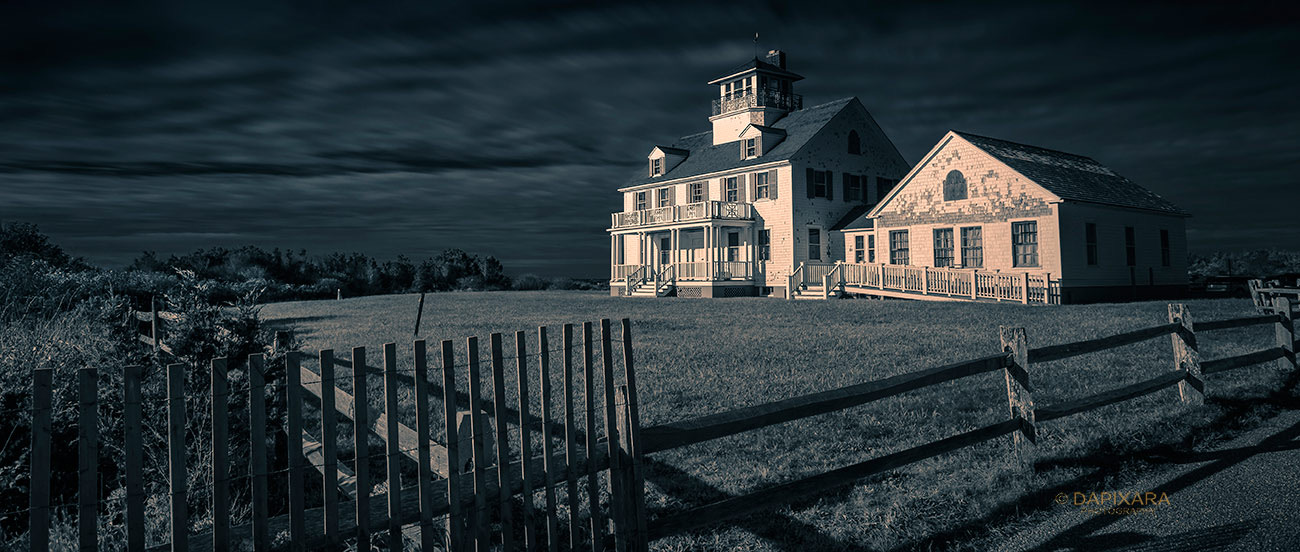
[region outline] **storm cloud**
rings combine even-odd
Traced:
[[[1104,6],[1031,4],[886,6],[857,3],[819,6],[746,3],[731,7],[662,3],[464,3],[460,5],[291,7],[237,2],[196,7],[164,2],[114,6],[38,3],[11,5],[0,30],[0,219],[36,222],[71,252],[105,265],[123,264],[145,249],[167,254],[208,246],[244,244],[420,257],[452,246],[499,257],[515,272],[596,277],[606,272],[608,214],[620,207],[615,188],[640,172],[650,146],[708,128],[709,78],[753,56],[756,47],[786,49],[807,106],[857,95],[911,163],[951,128],[1088,155],[1193,212],[1188,231],[1193,251],[1292,245],[1300,121],[1295,64],[1300,38],[1294,9],[1278,4]]]

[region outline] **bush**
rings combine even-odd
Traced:
[[[512,289],[519,290],[542,290],[547,288],[547,282],[538,276],[530,274],[525,274],[514,279],[512,285]]]

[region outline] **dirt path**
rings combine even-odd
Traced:
[[[1007,551],[1082,551],[1111,550],[1173,551],[1178,550],[1300,551],[1300,436],[1300,411],[1289,410],[1277,416],[1264,425],[1224,443],[1168,460],[1174,467],[1136,483],[1113,491],[1128,493],[1154,493],[1156,505],[1117,505],[1128,510],[1119,514],[1088,503],[1089,496],[1066,493],[1057,496],[1058,513],[1023,530],[996,549]]]

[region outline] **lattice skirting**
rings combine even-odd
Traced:
[[[703,288],[697,287],[677,287],[677,297],[694,298],[703,298]]]

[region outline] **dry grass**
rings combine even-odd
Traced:
[[[652,425],[859,383],[998,351],[998,325],[1026,326],[1031,347],[1103,336],[1166,322],[1166,303],[1046,307],[1014,305],[851,300],[824,302],[788,302],[774,299],[682,300],[629,300],[582,292],[436,293],[428,297],[421,335],[431,341],[430,358],[436,358],[436,340],[455,339],[459,364],[463,362],[465,336],[479,336],[485,359],[489,332],[505,332],[505,354],[512,355],[514,330],[527,330],[529,352],[536,352],[536,326],[549,325],[552,348],[558,347],[561,323],[632,318],[643,426]],[[1268,365],[1208,377],[1211,401],[1199,409],[1182,408],[1173,389],[1039,426],[1039,473],[1029,478],[1012,471],[1007,443],[1001,439],[897,470],[834,493],[695,534],[662,539],[653,546],[663,550],[734,549],[755,550],[961,548],[987,524],[1018,510],[1050,507],[1038,494],[1061,486],[1095,484],[1102,478],[1128,478],[1142,470],[1140,464],[1108,461],[1161,446],[1184,446],[1191,440],[1215,438],[1226,424],[1246,424],[1268,410],[1250,401],[1281,387],[1284,376]],[[1002,374],[994,373],[936,386],[872,404],[654,455],[651,459],[649,509],[654,513],[673,511],[839,467],[1005,419],[1007,408]],[[293,328],[307,353],[330,347],[343,359],[352,346],[368,346],[371,366],[379,366],[381,343],[399,342],[399,369],[410,369],[416,295],[270,304],[261,313],[270,324]],[[1169,337],[1032,368],[1035,401],[1041,406],[1114,388],[1172,369]],[[1201,335],[1202,356],[1210,360],[1273,346],[1272,327],[1253,327]],[[1246,300],[1190,301],[1191,314],[1200,321],[1245,316],[1253,312]],[[372,379],[370,405],[382,405],[382,383]],[[552,376],[559,396],[559,354],[552,354]],[[514,361],[507,361],[507,389],[515,390]]]

